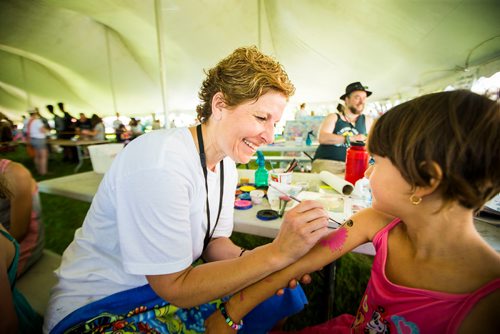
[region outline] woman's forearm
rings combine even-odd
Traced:
[[[270,274],[285,267],[289,262],[285,261],[281,256],[277,256],[272,244],[267,244],[253,250],[243,257],[220,261],[211,262],[187,269],[180,273],[168,275],[156,275],[147,276],[148,281],[157,294],[174,305],[185,308],[199,305],[218,298],[235,293],[245,287],[266,277]]]

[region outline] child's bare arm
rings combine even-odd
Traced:
[[[500,289],[483,298],[477,303],[462,323],[459,329],[459,333],[498,333],[498,329],[500,328],[500,319],[498,316],[498,305],[500,305]]]
[[[360,212],[353,217],[339,228],[331,233],[323,239],[304,256],[298,261],[280,271],[275,273],[237,293],[230,299],[226,305],[227,312],[233,321],[239,321],[257,305],[271,296],[279,289],[287,285],[290,280],[294,278],[298,279],[305,274],[318,270],[340,257],[354,248],[366,242],[370,241],[372,236],[391,219],[371,209]],[[220,312],[216,312],[206,322],[208,332],[217,333],[225,332],[230,333],[233,331],[225,322]]]

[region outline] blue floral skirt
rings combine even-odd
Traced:
[[[228,298],[216,300],[193,308],[183,309],[170,304],[156,295],[149,285],[143,286],[114,294],[76,310],[67,316],[52,329],[51,334],[68,333],[68,334],[85,333],[200,333],[205,333],[204,322],[217,308],[220,303]],[[285,289],[285,294],[281,296],[273,296],[259,305],[244,318],[244,328],[238,333],[250,333],[254,334],[265,333],[271,329],[278,321],[302,310],[307,302],[305,295],[300,286],[295,289]]]

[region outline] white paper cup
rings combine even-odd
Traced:
[[[265,194],[263,190],[261,190],[257,189],[250,192],[250,196],[253,204],[261,204],[264,196]]]
[[[293,172],[284,173],[284,169],[273,169],[270,173],[271,181],[278,182],[278,183],[291,184],[292,180]]]

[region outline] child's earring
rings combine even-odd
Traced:
[[[414,194],[412,194],[409,199],[412,204],[415,205],[419,205],[421,203],[422,199],[422,198]]]

